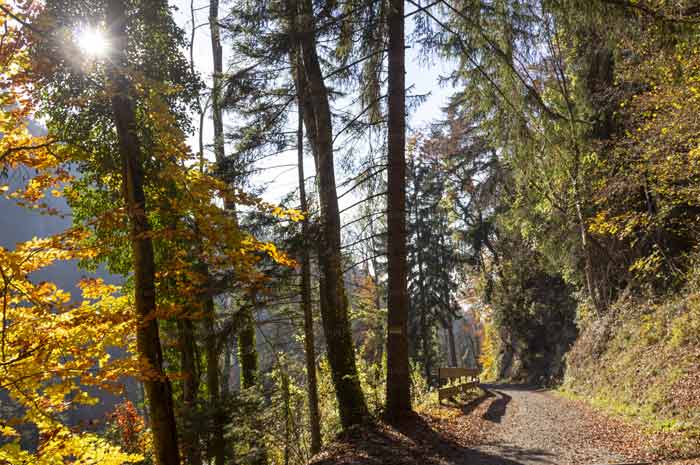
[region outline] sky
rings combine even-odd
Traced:
[[[439,61],[428,66],[420,63],[418,57],[418,49],[408,48],[406,52],[406,84],[413,95],[430,94],[425,101],[408,115],[408,125],[414,129],[421,128],[442,116],[442,110],[453,91],[450,87],[440,86],[439,76],[448,74],[451,68],[448,62]],[[267,201],[277,202],[286,194],[296,189],[298,185],[296,167],[273,168],[280,165],[292,165],[296,163],[296,150],[273,158],[257,166],[266,169],[252,179],[255,184],[269,184],[269,189],[262,195]],[[212,60],[208,21],[208,0],[194,0],[196,25],[205,25],[197,28],[195,35],[194,58],[195,65],[205,80],[210,81],[212,69]],[[179,9],[175,14],[176,21],[189,35],[192,27],[190,8],[190,0],[172,0],[171,3]],[[204,135],[205,143],[210,144],[213,136],[212,124],[210,117],[205,121]],[[307,157],[304,165],[307,175],[313,173],[314,169],[311,157]],[[226,44],[224,42],[224,69],[226,69],[230,56],[227,56]],[[223,17],[226,12],[226,2],[222,2],[220,13]],[[196,136],[192,136],[189,143],[192,147],[196,146]],[[347,196],[341,201],[348,203],[355,201]],[[231,116],[224,115],[224,124],[230,120]],[[409,22],[406,30],[412,29]],[[342,178],[338,177],[339,184]]]

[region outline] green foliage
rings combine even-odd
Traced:
[[[641,421],[650,430],[675,431],[674,443],[667,445],[669,453],[682,456],[697,453],[697,438],[700,433],[695,397],[698,384],[696,352],[700,346],[697,323],[700,312],[697,282],[691,282],[674,297],[660,302],[631,296],[615,303],[608,318],[589,323],[567,356],[567,371],[563,388],[566,393],[589,400],[600,408]]]
[[[326,358],[324,358],[319,362],[318,377],[319,406],[321,414],[321,431],[324,444],[332,441],[341,430],[341,425],[337,407],[337,400],[334,393],[334,389],[330,372],[330,367]]]
[[[453,166],[467,167],[455,200],[461,215],[473,271],[482,278],[483,301],[489,305],[497,340],[499,375],[531,372],[537,376],[563,372],[563,356],[576,334],[574,321],[586,331],[608,316],[614,302],[625,293],[651,292],[658,296],[684,285],[697,242],[699,183],[697,176],[697,118],[692,117],[697,106],[698,56],[697,23],[668,20],[684,8],[660,1],[642,13],[604,2],[529,2],[506,0],[489,5],[469,2],[449,11],[444,20],[456,34],[422,25],[425,44],[447,55],[462,57],[452,77],[462,86],[449,107],[445,127],[452,145],[441,150],[451,155]],[[642,316],[635,342],[651,347],[668,337],[651,316]],[[683,316],[671,329],[676,345],[690,337],[697,329]],[[488,165],[497,167],[490,172],[481,168]]]
[[[440,360],[440,349],[436,339],[437,330],[451,326],[454,319],[459,318],[459,307],[456,298],[459,283],[457,271],[460,267],[462,248],[456,230],[452,225],[455,207],[453,199],[455,193],[451,191],[448,154],[441,152],[449,143],[449,136],[436,132],[428,136],[419,135],[411,143],[408,165],[407,196],[408,272],[409,313],[408,317],[409,349],[412,360],[420,364],[424,371],[424,378],[431,380]]]

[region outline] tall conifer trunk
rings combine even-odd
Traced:
[[[259,381],[258,367],[258,354],[256,346],[256,328],[252,310],[248,307],[244,307],[240,309],[242,319],[240,323],[241,327],[238,338],[239,346],[239,357],[241,368],[240,377],[241,389],[251,389],[258,385]],[[267,463],[267,453],[265,444],[257,437],[253,437],[250,442],[251,447],[257,450],[255,457],[250,461],[254,465],[262,465]],[[253,294],[252,300],[254,305],[258,306],[257,289]],[[254,419],[253,424],[255,429],[259,423],[258,419]]]
[[[119,144],[119,152],[122,164],[123,194],[130,222],[134,272],[135,302],[139,322],[137,332],[137,351],[143,370],[143,381],[150,413],[154,452],[157,465],[180,465],[177,433],[173,405],[171,385],[163,369],[163,357],[157,320],[154,316],[156,309],[155,266],[153,244],[149,234],[151,230],[148,220],[144,186],[143,155],[141,144],[136,131],[136,115],[129,82],[122,73],[127,67],[126,51],[128,44],[126,29],[126,7],[123,0],[109,0],[107,16],[113,48],[113,52],[108,71],[109,84],[112,92],[111,107]]]
[[[225,160],[225,151],[223,121],[222,94],[223,78],[223,50],[221,44],[220,26],[218,22],[219,6],[219,0],[210,0],[209,21],[211,33],[213,64],[212,114],[214,134],[214,151],[216,162],[221,165]],[[243,355],[240,360],[242,377],[245,378],[243,385],[249,384],[248,381],[253,382],[248,387],[253,386],[256,377],[257,367],[257,349],[255,345],[255,320],[252,313],[252,307],[245,306],[240,309],[242,326],[241,330],[242,334],[238,341],[240,351]],[[225,208],[229,213],[236,224],[238,223],[235,203],[228,199],[225,204]],[[235,173],[223,173],[224,178],[230,178]]]
[[[317,166],[321,216],[321,231],[319,257],[321,271],[320,288],[321,311],[329,361],[342,425],[346,427],[363,422],[368,413],[364,396],[359,381],[348,313],[348,305],[344,287],[340,247],[340,219],[334,170],[331,110],[316,48],[315,25],[311,0],[300,0],[300,16],[299,27],[305,85],[309,102],[309,111],[305,111],[304,121],[311,141]]]
[[[217,344],[215,326],[215,306],[211,292],[207,292],[204,298],[205,321],[207,337],[205,346],[207,361],[207,385],[209,396],[210,410],[213,416],[213,427],[212,442],[210,446],[215,465],[223,465],[225,460],[224,419],[220,403],[221,399],[220,393],[221,385],[220,381]],[[221,85],[223,69],[223,56],[218,19],[219,0],[210,0],[209,20],[213,60],[213,77],[212,106],[214,133],[214,151],[217,162],[223,160],[224,154],[223,115],[221,104]],[[202,271],[208,284],[211,279],[209,271],[205,264]]]
[[[456,351],[456,346],[453,328],[453,323],[452,318],[448,316],[446,320],[445,328],[447,332],[448,340],[448,348],[449,360],[450,366],[454,367],[458,366]]]
[[[223,428],[224,424],[223,412],[220,404],[221,400],[220,391],[219,354],[217,347],[215,320],[215,305],[209,289],[206,289],[202,299],[205,315],[204,319],[206,334],[205,347],[207,366],[206,380],[209,397],[209,405],[213,429],[211,438],[210,449],[210,456],[214,458],[215,465],[223,465],[225,461],[225,445]],[[204,265],[203,272],[208,284],[211,278],[208,268]]]
[[[186,465],[201,465],[202,461],[199,440],[199,431],[191,425],[197,400],[197,394],[199,386],[199,375],[196,360],[196,341],[194,331],[194,324],[190,318],[182,318],[178,320],[178,326],[181,363],[181,367],[184,377],[182,384],[182,401],[185,420],[182,435],[182,452]]]
[[[408,316],[407,268],[406,221],[406,181],[405,136],[406,123],[405,110],[405,71],[404,0],[391,0],[389,5],[388,26],[389,36],[388,59],[388,209],[387,217],[388,229],[388,310],[386,414],[389,419],[411,410],[410,384],[408,356],[407,322]]]
[[[301,256],[301,304],[304,317],[305,354],[307,377],[307,391],[309,407],[311,442],[311,452],[315,454],[320,451],[321,445],[320,418],[318,399],[315,357],[315,343],[311,296],[311,265],[308,240],[310,234],[307,216],[302,221],[302,234],[303,242]],[[303,94],[301,81],[299,77],[302,72],[301,60],[297,53],[296,87],[298,102],[297,153],[298,161],[298,170],[301,210],[308,216],[309,207],[306,196],[303,160]]]
[[[223,115],[221,102],[222,98],[223,58],[223,52],[220,35],[220,29],[218,21],[219,7],[219,0],[210,0],[209,16],[210,34],[213,60],[212,93],[211,99],[212,105],[212,114],[214,134],[214,148],[215,158],[218,162],[224,158],[224,146]]]
[[[255,323],[252,312],[249,308],[241,308],[241,317],[240,323],[241,327],[238,339],[239,345],[239,357],[241,368],[241,389],[247,389],[252,388],[257,384],[258,372],[258,357],[256,347],[256,342]],[[254,293],[253,298],[253,302],[257,302],[257,297]]]

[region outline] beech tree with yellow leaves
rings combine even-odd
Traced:
[[[55,237],[19,244],[13,252],[3,250],[2,288],[3,294],[2,366],[7,373],[2,383],[14,400],[29,408],[19,424],[30,421],[40,429],[40,439],[33,459],[52,463],[58,457],[77,457],[85,463],[120,463],[138,459],[94,436],[73,433],[57,419],[60,412],[72,404],[92,401],[81,388],[91,385],[118,390],[114,383],[123,376],[137,376],[145,387],[156,464],[180,463],[171,381],[165,371],[158,320],[183,317],[183,304],[203,305],[192,301],[193,295],[211,299],[211,294],[198,290],[212,285],[189,264],[181,263],[193,249],[171,250],[156,260],[154,244],[171,247],[189,240],[197,242],[198,260],[218,269],[233,268],[244,279],[257,280],[254,268],[262,252],[284,266],[292,263],[272,245],[238,232],[235,222],[212,200],[220,197],[264,209],[280,217],[296,219],[299,215],[242,195],[193,167],[194,158],[184,143],[186,125],[181,106],[198,82],[183,66],[177,52],[178,34],[164,2],[155,9],[112,0],[91,5],[51,2],[32,9],[3,4],[3,24],[8,31],[3,42],[2,60],[11,74],[4,76],[4,108],[1,131],[2,166],[14,169],[21,165],[38,171],[25,187],[6,196],[32,208],[42,208],[41,199],[47,190],[61,188],[76,213],[76,227]],[[30,274],[58,260],[109,261],[114,270],[126,264],[125,274],[132,276],[123,292],[94,280],[81,284],[84,302],[80,303],[51,283],[32,284]],[[108,44],[98,55],[77,54],[76,35],[81,27],[100,29]],[[136,52],[150,54],[171,53],[171,67],[163,70],[152,62],[134,64],[128,56]],[[31,456],[14,441],[4,446],[2,459],[14,462]],[[30,135],[27,121],[38,116],[46,119],[47,136]],[[106,352],[109,347],[129,348],[133,358],[111,360]],[[174,276],[179,300],[163,287]],[[67,167],[78,164],[80,179],[72,179]],[[134,37],[136,28],[146,28],[151,37]],[[167,81],[176,71],[181,73],[181,83]],[[38,327],[47,339],[29,337]],[[3,436],[16,435],[9,426],[3,426]],[[100,462],[99,456],[110,457],[111,462]],[[99,367],[98,374],[83,375]]]
[[[136,368],[127,360],[112,360],[105,349],[114,346],[130,347],[133,342],[134,323],[127,297],[117,295],[118,289],[96,280],[79,283],[84,299],[81,303],[71,302],[71,295],[49,282],[35,283],[30,275],[60,260],[89,259],[95,256],[95,250],[82,245],[89,232],[79,227],[50,238],[38,238],[19,244],[12,251],[0,247],[0,264],[2,323],[0,330],[0,387],[25,410],[22,418],[0,418],[0,433],[4,439],[0,449],[0,463],[58,463],[70,458],[77,463],[98,463],[119,464],[140,459],[138,455],[126,454],[97,435],[73,431],[61,422],[60,415],[72,404],[94,402],[80,387],[91,385],[106,389],[116,388],[115,381]],[[23,188],[10,193],[8,185],[1,188],[5,195],[36,209],[44,191],[68,180],[68,175],[51,149],[55,141],[49,136],[35,136],[27,129],[27,121],[36,108],[30,95],[32,83],[25,73],[29,67],[27,52],[28,32],[23,24],[35,11],[10,16],[5,10],[11,8],[3,2],[0,26],[5,32],[0,53],[0,61],[4,70],[0,100],[3,110],[0,120],[0,158],[2,170],[26,167],[40,173]],[[16,428],[26,422],[34,423],[41,439],[34,454],[20,447],[20,431]]]

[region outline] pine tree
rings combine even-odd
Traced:
[[[387,210],[388,214],[388,304],[387,369],[387,415],[391,418],[411,410],[407,323],[408,316],[406,230],[406,175],[405,138],[406,126],[404,8],[404,0],[392,0],[389,7],[388,24],[389,48],[388,53],[388,192]]]
[[[319,185],[321,225],[321,237],[319,249],[319,259],[321,271],[321,312],[329,359],[342,423],[345,427],[362,422],[367,417],[367,407],[359,382],[347,308],[347,300],[344,287],[340,249],[340,219],[335,180],[332,121],[327,91],[316,48],[315,25],[312,2],[308,0],[300,0],[298,4],[298,27],[303,67],[303,83],[306,90],[304,114],[305,125],[315,158]]]

